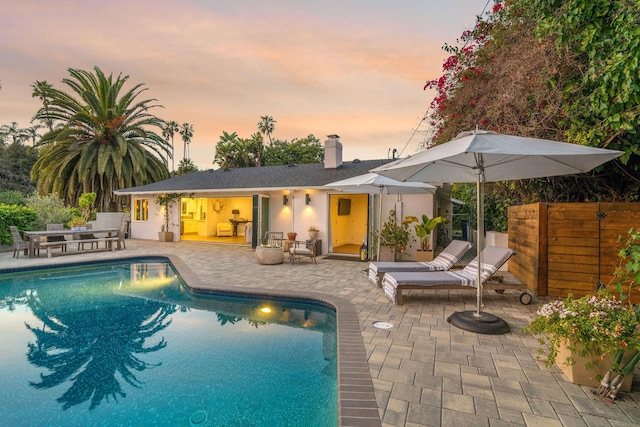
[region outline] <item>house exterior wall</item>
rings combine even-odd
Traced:
[[[327,253],[330,247],[329,236],[330,227],[329,220],[329,194],[341,194],[333,191],[310,189],[308,190],[296,190],[265,192],[259,194],[270,196],[269,219],[270,217],[269,231],[297,232],[297,240],[308,240],[308,230],[311,225],[320,228],[319,237],[322,241],[322,253]],[[420,217],[424,213],[430,217],[434,217],[434,196],[430,194],[408,194],[400,196],[394,195],[383,195],[382,222],[387,221],[390,209],[397,209],[399,221],[409,215]],[[157,195],[132,195],[132,206],[136,205],[134,200],[148,199],[148,217],[146,221],[136,220],[132,211],[131,233],[130,237],[136,239],[157,240],[161,227],[163,215],[162,209],[153,202]],[[203,198],[208,199],[206,209],[209,213],[207,218],[211,219],[215,217],[211,212],[211,204],[214,198],[245,197],[249,194],[233,194],[195,193],[193,199]],[[170,231],[174,232],[173,241],[180,241],[180,202],[172,208]],[[368,205],[377,210],[374,200],[366,201],[375,196],[368,196],[353,209],[368,210]],[[415,253],[418,246],[417,241],[411,241],[405,259],[415,260]],[[367,232],[354,231],[357,235],[344,237],[359,244],[365,236]],[[225,206],[225,212],[219,215],[221,219],[231,217],[230,211],[235,206]],[[251,218],[250,214],[242,206],[241,216]],[[283,205],[283,194],[288,196],[288,205]],[[378,228],[376,224],[369,224],[369,229],[374,231]],[[307,206],[305,197],[308,193],[311,200]],[[411,235],[415,238],[414,228],[410,226]],[[374,243],[369,240],[369,246]]]

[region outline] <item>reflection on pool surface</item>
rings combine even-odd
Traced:
[[[0,275],[0,336],[4,337],[0,353],[0,405],[3,425],[187,425],[210,426],[334,426],[338,425],[335,311],[316,303],[209,295],[192,295],[167,261],[144,260],[33,271]]]

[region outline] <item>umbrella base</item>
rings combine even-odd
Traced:
[[[494,335],[505,334],[510,331],[509,325],[501,318],[485,312],[480,312],[478,316],[477,311],[466,311],[464,312],[455,312],[448,317],[447,321],[460,329],[481,334]]]

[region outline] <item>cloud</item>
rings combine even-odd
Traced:
[[[453,43],[465,27],[470,27],[486,2],[478,0],[460,0],[435,4],[422,1],[392,2],[369,0],[335,1],[287,0],[226,2],[207,0],[183,2],[167,0],[124,1],[70,0],[44,3],[36,0],[23,0],[12,5],[11,13],[0,15],[0,82],[0,124],[17,121],[25,128],[40,102],[31,98],[31,83],[43,79],[59,87],[69,67],[90,69],[97,65],[104,71],[129,75],[131,84],[144,83],[148,89],[142,96],[156,99],[165,107],[155,113],[165,119],[193,123],[195,130],[191,151],[212,146],[224,130],[246,137],[257,130],[256,125],[261,115],[272,115],[278,122],[275,134],[279,139],[291,139],[313,133],[320,137],[330,133],[345,135],[345,152],[358,151],[360,158],[374,158],[385,152],[388,145],[403,145],[431,100],[430,94],[422,91],[423,81],[439,76],[444,55],[440,48],[443,43]]]

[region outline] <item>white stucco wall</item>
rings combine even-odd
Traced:
[[[341,194],[334,191],[316,190],[306,190],[277,191],[261,193],[270,197],[270,231],[281,231],[285,233],[292,231],[298,233],[297,240],[303,240],[308,239],[308,228],[313,225],[320,229],[319,237],[322,241],[322,253],[326,254],[329,249],[329,194]],[[417,195],[404,195],[400,198],[396,195],[383,195],[382,222],[386,221],[390,209],[397,209],[400,221],[409,215],[419,217],[423,214],[434,217],[434,196],[430,194],[421,194]],[[144,221],[135,220],[135,216],[132,211],[131,232],[130,238],[150,240],[157,240],[163,217],[161,208],[154,203],[155,195],[146,195],[132,197],[132,206],[135,206],[135,199],[145,199],[149,200],[148,211],[148,219]],[[169,231],[174,231],[174,241],[180,241],[180,204],[178,203],[172,208],[171,219],[172,225]],[[404,259],[415,260],[415,253],[418,247],[418,241],[412,241],[406,251],[410,256]],[[194,194],[193,198],[222,198],[232,196],[228,194],[208,194]],[[309,205],[305,204],[305,194],[310,194],[311,201]],[[282,196],[286,194],[289,200],[287,205],[283,205]],[[369,225],[371,230],[377,229],[377,223]],[[251,217],[249,211],[245,214],[243,208],[243,216]],[[411,232],[415,239],[414,227],[410,226]],[[237,194],[233,196],[249,196],[249,194]],[[432,247],[435,241],[436,236],[432,236]],[[357,243],[361,242],[362,237],[358,236]]]

